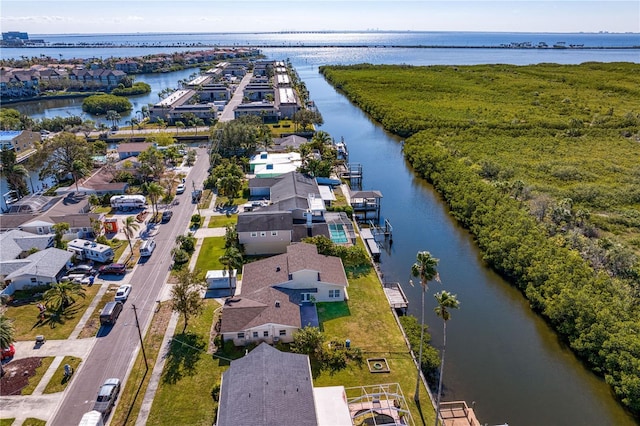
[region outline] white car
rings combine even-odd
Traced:
[[[117,301],[125,302],[128,298],[132,288],[132,286],[128,284],[122,284],[124,285],[120,285],[116,292],[116,294],[114,300]]]
[[[176,194],[180,194],[184,193],[186,188],[185,186],[186,185],[182,183],[178,185],[176,189]]]

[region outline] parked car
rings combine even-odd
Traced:
[[[63,277],[62,276],[62,281],[72,281],[72,282],[86,285],[93,284],[94,277],[93,275],[75,274],[70,274]]]
[[[101,325],[109,325],[113,326],[116,322],[123,308],[123,303],[119,301],[112,301],[106,303],[101,312],[100,317],[100,321]]]
[[[101,266],[99,269],[99,274],[106,274],[125,275],[126,273],[126,265],[121,263],[112,263],[110,264]]]
[[[140,256],[142,257],[146,257],[151,256],[156,246],[156,241],[152,238],[143,241],[141,246],[140,247]]]
[[[185,192],[186,188],[185,184],[183,183],[182,183],[178,185],[176,189],[176,194],[181,194]]]
[[[0,359],[3,360],[10,358],[12,358],[15,354],[15,348],[13,344],[10,344],[8,348],[3,348],[0,353]]]
[[[132,288],[132,286],[128,284],[122,284],[117,290],[114,299],[115,301],[119,301],[124,302],[127,300]]]
[[[173,212],[169,210],[162,212],[162,222],[168,222],[171,218],[173,214]]]
[[[118,396],[121,386],[119,378],[108,378],[104,383],[99,389],[97,398],[93,408],[93,410],[97,411],[105,415],[109,413],[113,407]]]
[[[79,264],[81,265],[75,265],[68,269],[67,274],[70,275],[75,274],[96,275],[98,271],[96,269],[89,265],[83,264]]]

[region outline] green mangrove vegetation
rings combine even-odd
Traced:
[[[386,129],[406,138],[403,152],[413,168],[441,193],[453,216],[473,234],[486,262],[521,290],[535,310],[544,316],[577,355],[596,373],[604,377],[623,405],[638,417],[640,411],[640,203],[640,63],[585,63],[578,65],[541,64],[526,66],[498,65],[417,67],[380,65],[328,66],[319,69],[326,79]]]
[[[122,112],[132,110],[132,103],[125,97],[108,94],[96,94],[83,99],[82,110],[89,113],[99,115],[105,114],[109,111]]]

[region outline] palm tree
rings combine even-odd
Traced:
[[[443,379],[446,342],[446,324],[450,317],[449,309],[455,309],[459,308],[459,302],[456,296],[444,290],[434,295],[438,305],[435,309],[436,314],[443,319],[443,345],[437,394],[436,415],[435,426],[438,426],[440,402]]]
[[[13,322],[8,318],[4,315],[0,315],[0,349],[4,349],[9,347],[15,340],[15,328]]]
[[[74,303],[75,303],[76,297],[86,298],[85,291],[81,284],[69,281],[54,285],[43,294],[43,299],[48,308],[51,308],[55,313],[63,310]]]
[[[76,192],[79,192],[78,184],[78,180],[83,177],[87,175],[89,171],[84,162],[80,160],[76,160],[72,162],[71,173],[74,179],[76,187]]]
[[[229,276],[228,275],[230,296],[234,295],[232,281],[233,275],[233,271],[238,269],[242,267],[243,263],[243,257],[241,253],[236,246],[231,246],[226,248],[223,256],[219,257],[219,261],[225,266],[228,272]]]
[[[4,349],[9,348],[11,344],[15,342],[15,328],[13,322],[8,318],[4,315],[0,315],[0,350]],[[2,364],[0,364],[0,376],[4,376],[4,370]]]
[[[164,193],[164,189],[161,185],[156,182],[152,182],[145,184],[145,189],[152,203],[152,206],[154,210],[154,219],[158,212],[158,208],[157,206],[158,200],[162,197]]]
[[[135,231],[139,229],[139,225],[136,221],[135,216],[128,216],[123,222],[123,230],[128,240],[129,246],[131,251],[131,255],[133,255],[133,248],[131,239],[133,238]]]
[[[419,393],[422,363],[422,359],[424,332],[424,298],[428,282],[435,278],[439,282],[439,276],[436,268],[439,260],[435,258],[427,251],[422,251],[417,253],[416,261],[411,268],[411,274],[415,277],[419,277],[422,290],[421,295],[421,332],[418,363],[419,365],[414,399],[416,403],[419,403]]]

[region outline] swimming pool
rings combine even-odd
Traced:
[[[329,228],[330,238],[334,243],[339,244],[344,244],[349,242],[347,235],[342,224],[329,224]]]

